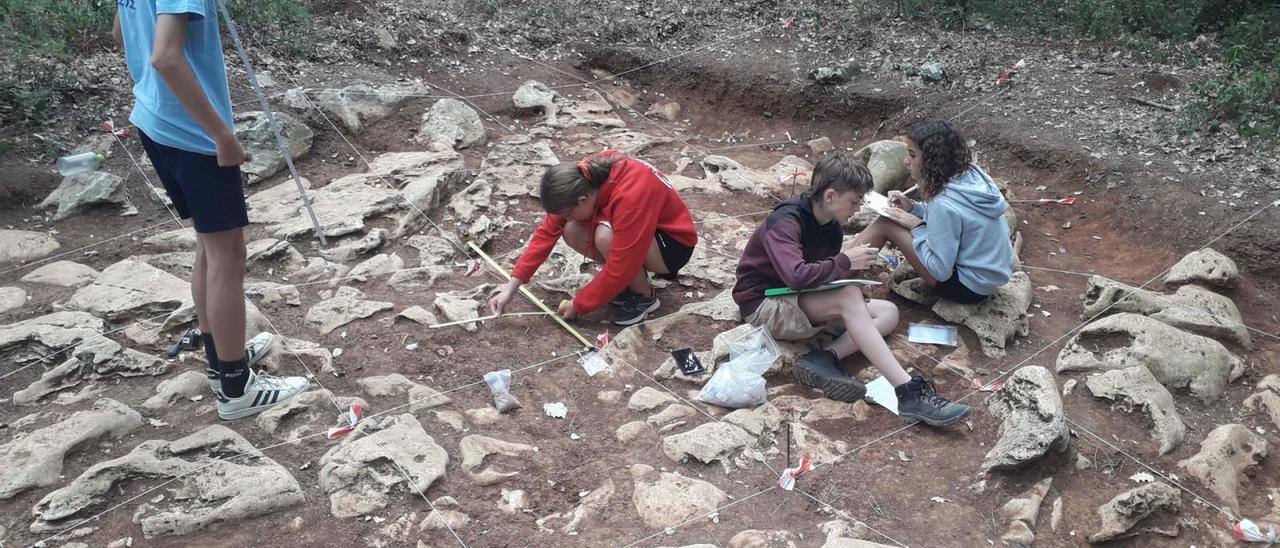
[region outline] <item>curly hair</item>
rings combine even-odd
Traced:
[[[972,155],[963,136],[947,121],[936,119],[928,119],[912,125],[907,134],[907,138],[915,144],[922,154],[922,162],[923,180],[920,188],[922,196],[928,199],[940,194],[948,180],[967,169],[972,161]]]

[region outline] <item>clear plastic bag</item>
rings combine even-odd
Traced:
[[[512,372],[508,369],[485,373],[483,378],[493,394],[495,407],[500,413],[521,408],[522,404],[509,392]]]
[[[776,343],[765,327],[760,326],[730,342],[730,360],[719,368],[699,393],[698,400],[723,407],[736,409],[759,406],[767,401],[766,383],[763,375],[777,359],[779,355]]]

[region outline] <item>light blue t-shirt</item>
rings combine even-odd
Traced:
[[[230,127],[234,127],[224,59],[223,55],[215,0],[117,0],[127,62],[134,84],[135,105],[129,120],[158,144],[207,155],[216,155],[216,146],[213,140],[180,103],[150,64],[153,49],[158,14],[188,14],[188,27],[184,53],[211,104]]]

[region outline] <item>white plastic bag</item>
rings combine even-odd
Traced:
[[[522,407],[521,403],[509,392],[512,372],[508,369],[490,372],[484,374],[484,380],[489,387],[494,398],[494,403],[496,408],[500,413],[520,408]]]
[[[732,341],[729,346],[731,359],[717,370],[700,391],[698,400],[722,407],[738,409],[757,406],[766,402],[766,383],[763,375],[778,358],[777,346],[765,327],[761,326]]]

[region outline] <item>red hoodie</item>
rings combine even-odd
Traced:
[[[681,198],[659,170],[644,161],[628,157],[615,162],[606,181],[600,188],[595,211],[589,226],[593,228],[607,220],[613,228],[613,239],[609,255],[602,272],[578,292],[573,301],[574,311],[584,315],[601,307],[625,288],[641,269],[657,230],[661,230],[679,243],[693,248],[697,242],[697,234],[689,210]],[[515,266],[512,276],[526,283],[547,258],[561,236],[568,219],[559,215],[547,214]]]

